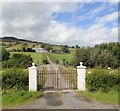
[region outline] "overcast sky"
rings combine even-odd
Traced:
[[[37,41],[50,43],[55,44],[79,45],[82,46],[93,46],[93,45],[102,43],[107,42],[113,42],[118,41],[118,3],[116,2],[56,2],[58,3],[52,2],[14,2],[8,3],[10,2],[6,2],[2,3],[2,20],[0,20],[2,24],[2,36],[14,36],[19,38],[32,40]]]

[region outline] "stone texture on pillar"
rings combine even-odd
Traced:
[[[29,91],[37,91],[37,66],[36,68],[35,63],[32,63],[33,66],[28,68],[29,70]]]
[[[78,90],[83,91],[85,91],[85,84],[86,86],[85,81],[86,76],[85,75],[86,71],[86,67],[84,65],[83,67],[83,62],[80,62],[80,66],[77,66],[77,86]]]

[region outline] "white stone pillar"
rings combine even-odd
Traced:
[[[77,86],[78,90],[83,91],[85,91],[85,80],[86,76],[85,75],[86,71],[86,67],[84,65],[83,67],[83,62],[80,62],[80,66],[77,66]]]
[[[36,68],[35,63],[32,63],[33,66],[28,68],[29,70],[29,91],[37,91],[37,66]]]

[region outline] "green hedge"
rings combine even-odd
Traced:
[[[16,89],[28,89],[28,72],[24,70],[15,68],[10,68],[12,69],[8,69],[4,71],[3,70],[2,77],[2,89],[4,89],[4,90],[13,88]]]
[[[95,91],[108,92],[112,89],[114,88],[116,90],[117,89],[118,91],[118,87],[120,83],[120,76],[117,74],[110,74],[110,72],[106,70],[104,70],[100,69],[102,70],[98,69],[96,71],[95,69],[92,73],[92,74],[87,75],[86,79],[87,83],[87,87],[89,91],[94,92]]]

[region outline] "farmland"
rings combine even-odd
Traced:
[[[65,60],[69,62],[67,63],[71,62],[74,57],[75,50],[70,50],[70,53],[59,54],[55,53],[47,53],[49,57],[53,63],[56,63],[57,60],[59,60],[59,63],[62,64],[63,64],[63,59],[67,59]]]
[[[44,58],[45,59],[46,59],[46,55],[45,57],[44,53],[40,53],[32,52],[10,52],[11,56],[16,53],[16,54],[21,53],[19,54],[31,55],[31,57],[32,57],[34,62],[37,64],[42,64]]]

